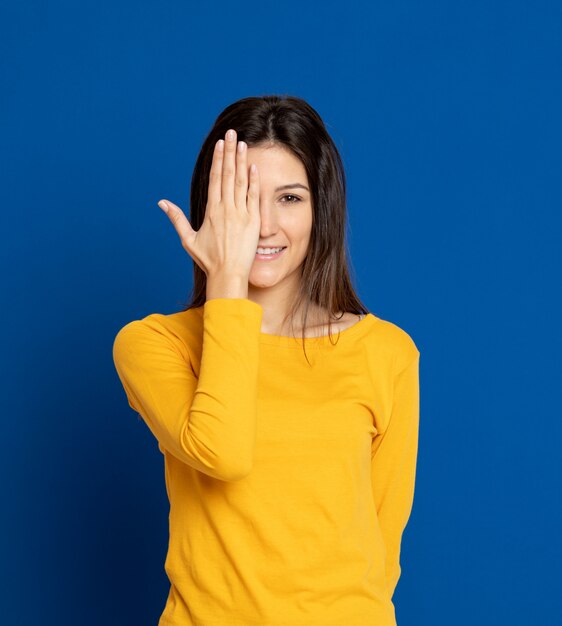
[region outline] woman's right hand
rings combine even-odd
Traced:
[[[236,132],[232,130],[232,139],[226,132],[226,141],[219,140],[215,146],[209,179],[208,196],[204,220],[199,230],[195,231],[180,208],[168,200],[161,200],[158,204],[167,214],[179,235],[183,247],[208,277],[223,275],[231,275],[246,280],[249,276],[254,261],[260,233],[259,188],[259,177],[257,169],[248,173],[247,156],[247,143],[236,141]]]

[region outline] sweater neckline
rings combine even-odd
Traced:
[[[318,348],[325,348],[334,347],[341,342],[346,342],[356,337],[366,330],[379,319],[376,316],[369,312],[361,319],[356,322],[351,326],[344,329],[333,332],[331,336],[329,334],[316,337],[305,337],[304,340],[306,347]],[[294,337],[293,336],[277,335],[260,332],[260,343],[269,345],[282,346],[293,348],[302,348],[302,337],[298,336]]]

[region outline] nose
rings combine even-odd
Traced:
[[[260,221],[261,219],[260,238],[265,239],[278,231],[278,219],[277,212],[274,206],[267,202],[260,199]]]

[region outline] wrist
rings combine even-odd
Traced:
[[[223,273],[207,277],[206,286],[206,300],[218,298],[248,298],[248,278],[244,276]]]

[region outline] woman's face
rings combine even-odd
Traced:
[[[285,247],[281,254],[271,259],[263,259],[256,255],[249,277],[249,283],[258,288],[266,288],[278,284],[293,275],[289,282],[298,282],[293,274],[298,270],[306,257],[312,228],[312,212],[311,195],[304,165],[292,152],[282,146],[276,145],[269,147],[256,146],[248,148],[247,162],[249,167],[253,162],[257,165],[259,174],[259,197],[261,224],[258,247],[272,248]]]

